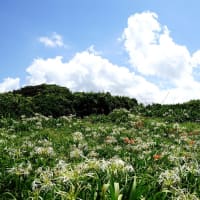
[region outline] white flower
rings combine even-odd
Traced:
[[[70,158],[79,158],[83,156],[83,154],[82,150],[78,149],[79,148],[74,148],[70,153]]]
[[[34,149],[34,153],[39,155],[43,155],[54,156],[55,154],[55,153],[52,147],[37,147],[37,145]]]
[[[23,162],[18,165],[14,167],[8,169],[8,173],[18,175],[18,176],[23,175],[28,176],[30,173],[32,169],[32,166],[30,162],[26,163]]]
[[[115,137],[113,136],[107,136],[105,140],[106,141],[104,142],[108,144],[117,143],[117,141]]]
[[[160,175],[158,180],[159,184],[162,184],[164,188],[165,187],[175,186],[180,183],[181,179],[179,175],[179,173],[180,173],[178,168],[177,167],[171,170],[166,170],[160,174]]]
[[[73,134],[72,132],[73,141],[76,142],[83,140],[83,134],[80,132],[74,132]]]
[[[40,188],[41,184],[41,181],[39,179],[35,179],[32,183],[32,190],[34,191],[39,188]]]
[[[88,157],[98,157],[99,154],[97,152],[93,151],[91,151],[88,155]]]
[[[122,147],[118,145],[117,144],[114,148],[114,150],[118,152],[118,151],[122,150]]]

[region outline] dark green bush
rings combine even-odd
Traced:
[[[74,114],[80,117],[87,116],[93,114],[108,114],[115,109],[118,108],[134,109],[137,105],[137,101],[135,99],[131,99],[127,97],[113,96],[109,93],[97,93],[89,92],[91,93],[80,92],[72,93],[68,88],[62,87],[55,85],[51,85],[41,84],[43,85],[32,86],[28,86],[8,93],[0,94],[0,116],[5,117],[19,117],[22,115],[31,116],[35,113],[39,113],[43,115],[48,116],[58,117],[60,116]]]

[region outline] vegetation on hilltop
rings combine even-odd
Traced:
[[[146,106],[142,111],[145,116],[152,117],[157,117],[162,118],[168,121],[169,122],[184,122],[188,121],[193,122],[199,122],[200,120],[200,100],[192,100],[190,101],[185,103],[179,104],[164,105],[158,104],[154,104]]]
[[[135,108],[138,104],[136,100],[126,97],[117,96],[113,96],[109,93],[96,93],[90,92],[86,93],[84,92],[80,92],[72,93],[68,88],[62,87],[55,85],[51,85],[41,84],[43,85],[32,86],[28,86],[16,91],[0,94],[0,116],[5,117],[20,117],[21,115],[32,116],[36,113],[39,113],[46,116],[50,116],[57,117],[72,114],[82,117],[92,114],[108,114],[113,110],[117,108],[122,108],[131,109]]]
[[[68,88],[55,85],[42,84],[35,86],[27,86],[18,90],[12,92],[4,93],[0,94],[0,117],[9,117],[20,118],[21,115],[26,115],[24,116],[30,117],[34,115],[34,113],[39,113],[45,116],[50,116],[57,117],[69,115],[71,114],[80,117],[88,116],[94,114],[103,114],[107,115],[115,109],[124,108],[128,110],[132,110],[135,114],[139,113],[144,116],[149,117],[153,117],[162,118],[166,121],[171,122],[183,122],[188,121],[192,122],[196,121],[200,121],[200,100],[192,100],[186,103],[169,105],[153,104],[145,106],[138,103],[136,99],[127,97],[119,96],[112,96],[109,92],[105,93],[83,92],[78,92],[72,93]]]

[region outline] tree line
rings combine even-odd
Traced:
[[[173,104],[164,105],[158,104],[147,105],[147,106],[142,108],[142,111],[143,115],[150,117],[157,117],[165,119],[165,121],[172,122],[183,122],[187,121],[194,122],[200,122],[200,100],[191,100],[191,101],[183,103]]]
[[[18,118],[23,115],[30,117],[37,113],[47,116],[58,117],[68,115],[75,115],[79,117],[87,116],[93,114],[102,114],[107,115],[115,109],[124,108],[133,112],[138,112],[145,117],[158,117],[170,122],[200,121],[200,100],[192,100],[188,102],[180,104],[168,104],[170,105],[153,104],[145,106],[143,104],[139,104],[135,98],[131,98],[122,96],[113,96],[108,92],[105,93],[101,92],[96,93],[92,92],[72,92],[67,88],[56,85],[40,84],[42,85],[31,86],[27,86],[20,89],[5,93],[0,93],[0,117],[7,117]]]
[[[27,86],[18,90],[13,90],[15,91],[0,94],[0,117],[12,117],[17,118],[23,115],[29,117],[34,115],[34,113],[39,113],[43,115],[48,116],[56,117],[73,114],[77,116],[82,117],[93,114],[108,114],[112,111],[117,108],[124,108],[128,110],[137,107],[138,103],[136,99],[120,96],[113,96],[108,92],[104,93],[82,92],[78,92],[72,93],[68,88],[55,85],[41,84],[42,85],[31,86]]]

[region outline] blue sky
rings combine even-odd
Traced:
[[[0,25],[1,29],[0,46],[0,91],[3,92],[23,86],[44,83],[54,83],[68,87],[73,91],[109,91],[114,94],[130,96],[135,97],[143,102],[175,103],[200,98],[197,92],[200,88],[199,77],[199,67],[200,61],[199,57],[200,41],[199,37],[200,29],[199,23],[200,15],[199,11],[200,3],[196,0],[175,1],[159,0],[90,0],[20,0],[16,1],[7,0],[0,3]],[[149,38],[151,34],[154,34],[153,38]]]

